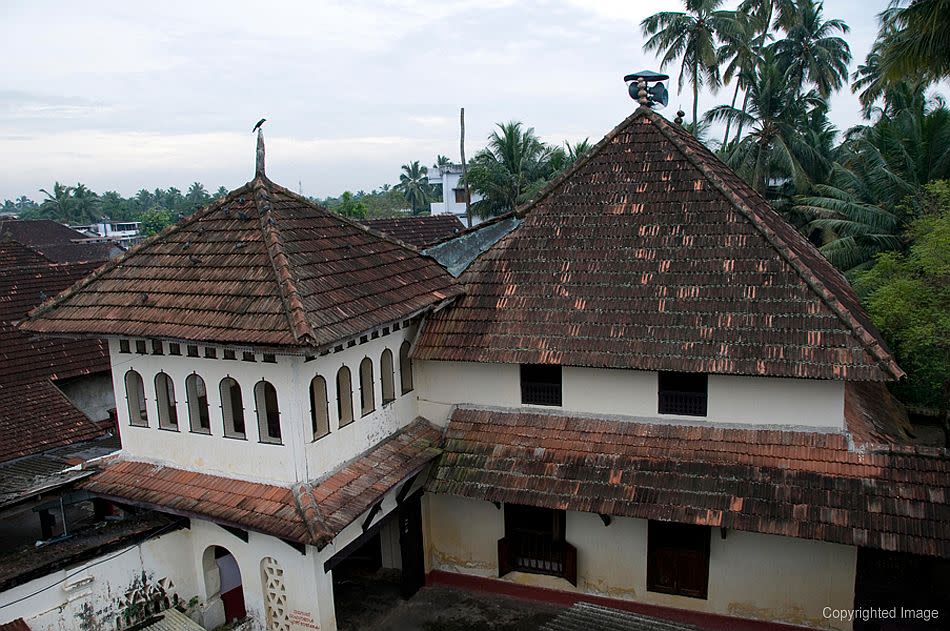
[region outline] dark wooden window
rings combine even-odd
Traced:
[[[147,354],[147,348],[145,340],[136,340],[135,345],[136,353],[141,354]]]
[[[410,344],[407,340],[400,345],[399,358],[400,369],[401,391],[403,395],[413,390],[413,385],[412,362],[409,356]]]
[[[499,577],[513,571],[519,571],[563,577],[576,586],[576,548],[565,541],[565,511],[512,504],[504,504],[505,537],[498,542]]]
[[[164,353],[163,346],[163,342],[159,340],[152,340],[152,355],[163,355]]]
[[[456,203],[466,203],[466,192],[464,188],[457,188],[453,189]]]
[[[204,354],[205,358],[216,359],[217,357],[217,349],[210,347],[205,347]]]
[[[236,358],[236,354],[234,350],[230,349],[224,349],[223,354],[223,359],[228,360],[235,360]]]
[[[130,353],[130,345],[129,340],[123,339],[119,341],[119,353]]]
[[[242,360],[248,362],[255,362],[255,356],[253,352],[244,351],[242,355]]]
[[[520,368],[521,382],[521,400],[523,404],[528,404],[550,406],[562,406],[562,381],[561,366],[557,365],[522,364]]]
[[[707,416],[707,407],[708,378],[706,374],[696,373],[660,372],[658,376],[658,414],[667,414],[693,416]]]
[[[219,383],[219,389],[225,437],[231,438],[246,439],[243,403],[240,385],[232,377],[226,377]]]
[[[260,441],[266,443],[281,444],[281,432],[278,400],[275,387],[269,382],[262,380],[255,385],[254,391]]]
[[[197,345],[187,345],[187,357],[199,357],[199,350]]]
[[[710,528],[706,526],[649,521],[648,532],[647,588],[651,591],[703,599],[707,599],[710,546]]]
[[[273,354],[268,354],[266,353],[262,355],[262,362],[267,363],[276,363],[276,356]]]
[[[169,355],[176,356],[180,356],[181,352],[179,343],[169,343]]]
[[[210,434],[210,420],[208,396],[204,380],[198,375],[193,373],[185,379],[186,392],[191,432]]]

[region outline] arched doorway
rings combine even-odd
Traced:
[[[246,618],[246,610],[240,570],[235,558],[226,548],[219,546],[209,546],[205,551],[203,557],[203,567],[205,578],[207,609],[205,625],[210,628]]]

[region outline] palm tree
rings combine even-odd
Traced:
[[[210,196],[204,186],[204,185],[199,182],[194,182],[189,188],[185,196],[186,199],[193,208],[199,208],[205,205],[210,200]]]
[[[427,167],[423,166],[417,160],[407,164],[402,165],[403,172],[400,176],[400,183],[396,186],[404,195],[414,215],[420,214],[429,208],[430,198],[430,187],[427,175]]]
[[[438,168],[450,165],[452,161],[446,156],[439,153],[433,167],[438,169]]]
[[[881,14],[885,27],[894,28],[893,36],[885,41],[881,51],[881,67],[883,76],[890,82],[897,82],[915,78],[933,82],[950,77],[950,0],[912,0],[909,4],[904,0],[893,0],[890,9]]]
[[[493,216],[512,210],[525,200],[525,195],[537,189],[551,174],[551,163],[552,153],[556,163],[559,157],[537,137],[533,128],[524,128],[521,122],[512,121],[498,126],[489,138],[487,147],[475,155],[468,166],[467,179],[471,189],[481,194],[483,199],[472,204],[473,212],[481,216]]]
[[[72,197],[70,209],[70,218],[74,221],[81,223],[89,223],[94,222],[100,219],[101,215],[99,211],[101,201],[96,193],[81,183],[72,188]]]
[[[775,177],[790,178],[799,190],[803,190],[808,181],[808,171],[821,157],[805,140],[800,132],[800,125],[807,113],[809,105],[817,105],[815,95],[807,95],[803,98],[798,95],[798,87],[789,83],[772,50],[766,49],[757,65],[754,76],[748,87],[748,111],[744,112],[728,105],[719,106],[707,112],[704,121],[727,121],[740,122],[750,127],[750,132],[726,152],[726,161],[762,195]]]
[[[824,20],[822,5],[812,0],[794,0],[793,12],[786,16],[780,16],[780,22],[785,25],[787,36],[773,44],[778,62],[786,69],[789,82],[797,86],[813,84],[821,97],[826,98],[844,84],[848,77],[848,65],[851,60],[850,48],[845,40],[835,34],[846,34],[850,30],[846,23],[839,19]]]
[[[722,75],[722,84],[727,85],[735,78],[735,88],[730,107],[735,107],[740,89],[745,89],[758,57],[757,41],[762,31],[760,21],[766,18],[756,18],[756,13],[736,11],[718,35],[723,43],[717,51],[718,63],[726,65]],[[722,146],[727,146],[730,135],[731,120],[727,120]],[[747,100],[742,107],[744,112],[747,105]]]
[[[727,27],[733,12],[717,10],[724,0],[684,0],[686,12],[660,12],[648,17],[641,22],[641,28],[644,35],[649,37],[644,46],[645,50],[661,52],[663,56],[661,63],[661,69],[680,58],[680,73],[677,86],[681,91],[686,80],[691,84],[693,92],[693,123],[698,122],[698,96],[700,87],[708,86],[714,90],[719,87],[719,59],[717,55],[716,39],[719,32]]]
[[[572,145],[568,142],[565,143],[569,164],[573,164],[578,159],[592,149],[593,145],[589,142],[589,138],[587,138]]]
[[[72,187],[62,184],[57,181],[54,184],[52,193],[45,189],[39,189],[40,192],[47,196],[41,205],[41,209],[51,218],[61,221],[68,221],[70,217],[72,201]]]
[[[226,196],[229,192],[227,188],[223,186],[220,186],[213,195],[213,199],[217,199]]]

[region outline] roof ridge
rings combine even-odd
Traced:
[[[72,296],[108,272],[122,265],[128,258],[169,234],[173,233],[207,215],[226,203],[233,197],[250,189],[253,182],[249,181],[226,195],[214,200],[204,207],[174,223],[170,224],[160,231],[148,237],[119,256],[106,262],[91,273],[78,281],[68,288],[33,308],[27,315],[30,320],[43,314]],[[28,320],[23,324],[29,324]]]
[[[388,234],[377,230],[363,224],[358,220],[338,214],[318,203],[304,196],[271,181],[267,178],[268,185],[276,189],[283,194],[289,195],[299,201],[317,209],[335,219],[338,219],[347,224],[369,233],[376,237],[390,242],[409,250],[418,255],[425,256],[420,249],[410,244]]]
[[[272,213],[273,209],[268,188],[270,181],[263,178],[258,178],[253,181],[254,198],[258,211],[260,226],[266,251],[273,267],[288,323],[296,340],[314,342],[315,336],[297,289],[297,282],[284,247],[282,237]]]
[[[752,224],[775,250],[792,268],[803,281],[849,329],[854,337],[861,343],[865,350],[881,364],[895,379],[899,379],[905,375],[891,355],[855,316],[836,294],[816,274],[807,274],[808,266],[792,248],[789,243],[762,220],[757,211],[738,195],[732,187],[697,158],[696,149],[687,144],[681,136],[666,119],[646,107],[645,116],[655,124],[657,129],[681,151],[686,159],[706,177]],[[771,211],[771,205],[763,197],[762,199]],[[761,197],[759,193],[750,187],[754,194]],[[710,152],[711,157],[718,160],[716,156]],[[836,269],[832,268],[835,273],[839,273]]]

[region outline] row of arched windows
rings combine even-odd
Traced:
[[[328,392],[325,378],[317,374],[312,380],[310,386],[310,404],[313,439],[316,440],[330,433]],[[344,365],[337,372],[335,382],[338,426],[342,428],[354,421],[353,398],[353,383],[350,369]],[[373,360],[365,356],[359,367],[360,413],[365,416],[375,411],[375,384]],[[396,399],[394,365],[392,350],[386,348],[380,356],[380,378],[383,406]],[[413,389],[412,368],[409,356],[409,342],[402,342],[399,353],[400,385],[402,394],[406,394]]]
[[[255,410],[261,442],[281,444],[280,416],[276,388],[266,380],[260,380],[254,387]],[[224,436],[230,438],[247,439],[243,399],[240,384],[229,375],[219,382],[220,404],[224,426]],[[185,378],[186,406],[191,432],[211,434],[208,394],[204,380],[195,372]],[[176,431],[180,430],[174,381],[166,372],[159,372],[154,379],[159,428]],[[325,378],[317,374],[311,381],[309,391],[313,441],[330,434],[328,389]],[[144,383],[140,373],[130,370],[124,375],[130,425],[148,427],[149,423]],[[338,425],[341,429],[354,421],[352,376],[349,368],[344,365],[338,370],[335,382]],[[375,386],[373,361],[366,356],[359,365],[360,413],[365,416],[375,411]],[[393,353],[388,347],[381,354],[379,363],[383,406],[396,399]],[[413,389],[412,365],[409,356],[409,342],[403,342],[399,351],[399,364],[401,393],[406,394]]]
[[[260,380],[254,387],[255,408],[261,442],[281,444],[280,416],[276,388],[266,380]],[[236,380],[226,376],[219,384],[222,415],[224,422],[224,435],[229,438],[246,439],[246,431],[243,399],[240,386]],[[185,391],[191,432],[211,434],[207,388],[204,381],[197,373],[191,373],[185,380]],[[174,382],[167,373],[159,372],[154,379],[159,428],[179,431],[178,413]],[[144,382],[140,374],[130,369],[125,376],[125,382],[129,416],[131,425],[149,427]]]

